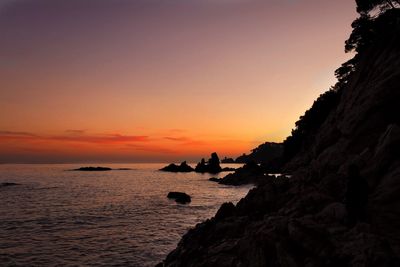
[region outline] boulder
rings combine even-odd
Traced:
[[[173,199],[178,203],[183,204],[190,203],[191,201],[191,197],[187,194],[183,192],[169,192],[167,196],[168,198]]]

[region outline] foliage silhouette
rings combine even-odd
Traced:
[[[349,38],[345,43],[345,52],[355,52],[354,57],[341,65],[334,73],[338,81],[331,89],[319,96],[310,109],[306,111],[304,115],[300,117],[291,133],[284,142],[284,159],[286,162],[293,158],[312,138],[313,134],[322,124],[329,115],[336,107],[339,102],[341,94],[346,88],[346,86],[350,80],[352,75],[357,69],[359,62],[359,54],[365,51],[385,34],[387,34],[388,30],[397,27],[400,23],[400,9],[395,7],[400,6],[399,1],[356,1],[360,15],[352,24],[353,30]],[[367,12],[379,8],[380,12],[378,16],[373,17]]]

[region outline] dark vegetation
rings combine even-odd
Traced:
[[[266,142],[251,150],[251,152],[249,155],[243,154],[243,155],[236,158],[235,162],[238,163],[242,163],[255,162],[259,164],[276,164],[282,156],[283,152],[283,147],[281,143],[267,142]]]
[[[212,267],[245,266],[253,267],[274,266],[400,266],[400,242],[399,215],[400,203],[399,192],[400,156],[400,18],[399,1],[357,1],[357,10],[361,15],[353,24],[353,32],[346,42],[346,50],[355,52],[354,58],[336,71],[338,82],[335,86],[318,98],[310,109],[301,117],[291,135],[284,143],[285,168],[292,166],[291,177],[281,176],[274,178],[268,176],[235,205],[231,203],[223,204],[215,216],[187,232],[177,246],[159,266],[208,266]]]
[[[360,60],[360,53],[368,49],[377,39],[381,38],[387,29],[398,23],[398,9],[395,7],[400,7],[400,1],[380,0],[369,1],[365,0],[357,0],[357,10],[360,15],[352,24],[353,30],[348,40],[345,41],[345,53],[354,52],[355,54],[353,58],[342,64],[343,65],[334,72],[338,82],[327,91],[319,96],[314,102],[311,108],[304,113],[295,124],[295,127],[283,143],[284,149],[284,162],[288,162],[312,142],[315,134],[319,128],[327,118],[336,108],[340,100],[342,93],[349,81],[352,73],[356,70]]]

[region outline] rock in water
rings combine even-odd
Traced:
[[[0,188],[2,187],[6,187],[17,186],[21,184],[10,182],[2,182],[4,183],[0,183]]]
[[[106,167],[82,167],[80,168],[72,170],[74,171],[110,171],[113,169]]]
[[[206,164],[204,158],[198,163],[195,169],[196,172],[203,173],[218,173],[222,171],[222,169],[220,165],[220,161],[218,156],[215,152],[211,154],[211,157]]]
[[[168,198],[173,199],[178,203],[184,204],[192,202],[191,201],[191,197],[187,194],[183,192],[169,192],[167,196]]]
[[[195,170],[190,166],[188,165],[186,161],[184,161],[179,165],[173,164],[173,163],[161,169],[160,170],[160,171],[173,172],[191,172]]]

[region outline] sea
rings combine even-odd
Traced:
[[[36,165],[20,164],[16,165],[2,164],[0,168],[0,183],[18,183],[16,186],[0,186],[0,266],[154,266],[165,258],[169,252],[175,248],[183,235],[197,224],[213,216],[223,202],[237,203],[252,187],[251,185],[238,187],[228,186],[208,181],[209,177],[222,177],[228,173],[222,173],[218,175],[191,173],[170,173],[158,171],[164,164],[100,164],[114,169],[127,168],[131,170],[117,170],[98,172],[90,172],[70,171],[83,166],[78,164],[66,164]],[[192,198],[191,204],[179,204],[165,196],[171,191],[187,192]],[[226,164],[222,167],[239,167],[240,165]]]

